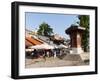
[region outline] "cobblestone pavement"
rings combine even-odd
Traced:
[[[69,55],[69,57],[67,55],[66,56],[64,56],[65,59],[60,59],[56,57],[56,58],[50,57],[50,58],[46,57],[46,59],[43,59],[43,58],[38,58],[38,59],[25,59],[25,66],[26,68],[37,68],[37,67],[61,67],[61,66],[81,66],[81,65],[89,65],[89,53],[83,53],[83,54],[79,55],[81,59],[81,60],[69,60],[74,58]],[[66,58],[70,58],[67,61]],[[75,58],[75,57],[74,57]]]

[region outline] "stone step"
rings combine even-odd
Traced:
[[[65,56],[64,55],[63,60],[74,61],[82,61],[82,59],[80,55],[76,54],[69,54]]]

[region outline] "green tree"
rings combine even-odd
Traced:
[[[87,48],[89,48],[89,16],[87,15],[79,15],[78,18],[80,20],[79,25],[86,28],[85,29],[85,30],[82,36],[82,45],[84,49],[84,51],[88,51]]]
[[[46,23],[44,21],[39,27],[38,32],[37,30],[38,34],[38,35],[51,36],[52,32],[53,34],[53,29],[50,27],[51,26]]]

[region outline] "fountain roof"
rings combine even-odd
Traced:
[[[84,31],[86,29],[83,27],[75,25],[72,25],[67,29],[64,31],[68,34],[74,31]]]

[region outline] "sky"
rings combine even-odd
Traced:
[[[44,22],[49,24],[52,29],[53,27],[53,32],[56,34],[58,34],[62,36],[63,37],[68,39],[69,36],[65,33],[65,30],[71,26],[71,24],[75,24],[78,20],[79,21],[77,17],[77,15],[69,14],[57,14],[53,13],[55,14],[51,13],[53,14],[49,13],[38,13],[30,12],[26,12],[25,15],[25,25],[26,29],[33,30],[34,31],[40,27],[38,26]]]

